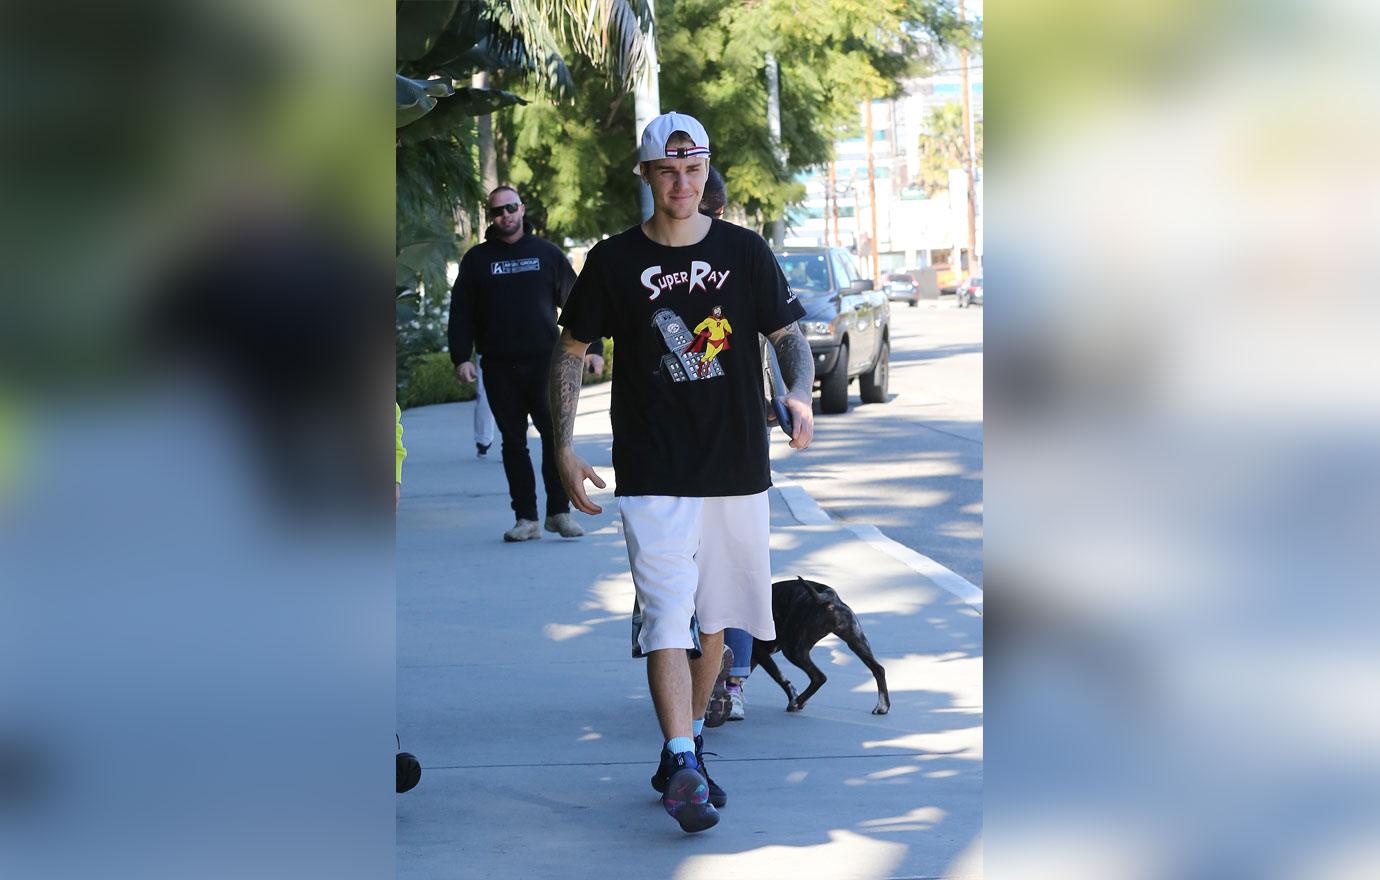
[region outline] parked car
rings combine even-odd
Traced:
[[[889,301],[908,301],[912,307],[918,305],[918,288],[912,275],[907,270],[899,270],[884,277],[884,289]]]
[[[872,280],[861,278],[846,250],[836,247],[785,248],[775,254],[788,281],[807,313],[799,322],[814,355],[816,380],[820,389],[820,412],[834,415],[848,411],[848,385],[856,377],[863,403],[886,403],[888,398],[890,344],[889,339],[890,303],[883,291],[874,290]]]
[[[964,281],[957,290],[957,303],[959,308],[964,308],[974,304],[983,306],[983,278],[980,274]]]
[[[937,273],[933,267],[897,270],[889,275],[885,288],[888,299],[894,301],[899,300],[906,301],[910,307],[917,307],[921,300],[938,298],[940,294],[937,282]]]

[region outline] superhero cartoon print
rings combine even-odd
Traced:
[[[674,382],[695,381],[725,376],[718,354],[728,348],[732,327],[717,304],[706,317],[692,331],[681,317],[670,309],[660,309],[652,316],[652,324],[660,333],[669,352],[661,361],[662,373]]]

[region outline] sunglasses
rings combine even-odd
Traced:
[[[495,219],[505,214],[514,214],[523,206],[520,202],[503,205],[490,207],[488,211],[488,215],[491,219]]]

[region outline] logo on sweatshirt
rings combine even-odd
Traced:
[[[515,260],[504,260],[491,262],[491,274],[495,276],[500,275],[508,275],[526,272],[539,271],[541,267],[540,259],[534,257]]]

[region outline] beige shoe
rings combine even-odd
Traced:
[[[541,537],[540,525],[534,520],[518,519],[513,527],[503,534],[504,542],[519,542],[537,539]]]
[[[545,517],[545,529],[549,532],[558,532],[562,537],[573,538],[583,536],[585,531],[574,520],[570,512]]]

